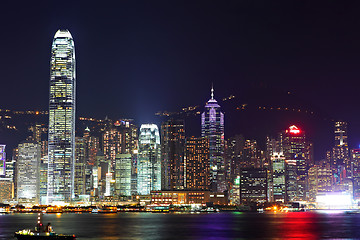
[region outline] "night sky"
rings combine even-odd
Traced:
[[[300,117],[274,113],[270,116],[255,111],[248,115],[226,113],[226,135],[231,136],[237,133],[245,133],[247,137],[257,138],[256,134],[248,129],[258,129],[254,124],[267,125],[268,135],[280,131],[293,121],[299,123],[318,147],[318,156],[325,155],[324,151],[333,144],[331,119],[349,121],[350,146],[355,148],[360,142],[360,117],[358,112],[360,79],[360,6],[340,1],[112,1],[9,1],[3,5],[0,17],[2,34],[0,39],[1,57],[0,61],[2,89],[0,96],[0,107],[17,110],[35,109],[47,111],[49,90],[49,63],[52,38],[59,28],[69,29],[75,41],[77,68],[77,116],[124,118],[134,118],[138,124],[161,121],[153,114],[158,111],[177,111],[185,106],[204,105],[210,96],[210,86],[214,84],[215,98],[219,100],[232,94],[236,96],[236,101],[232,106],[247,104],[254,107],[262,105],[279,105],[304,109],[315,112],[315,120],[304,120]]]

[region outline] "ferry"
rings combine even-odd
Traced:
[[[104,206],[100,208],[98,207],[92,209],[91,213],[117,213],[117,207],[113,206]]]
[[[74,235],[68,235],[58,234],[53,231],[51,226],[50,223],[46,226],[45,227],[42,223],[42,216],[40,212],[38,216],[38,221],[36,227],[33,229],[26,229],[15,232],[14,237],[15,237],[19,240],[71,240],[76,240],[76,236]]]

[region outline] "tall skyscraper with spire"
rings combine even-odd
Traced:
[[[75,150],[75,59],[75,53],[74,42],[72,36],[68,30],[58,30],[54,37],[52,45],[50,65],[50,86],[49,109],[48,151],[48,186],[47,195],[49,204],[56,201],[70,202],[74,195],[74,172]]]
[[[224,149],[224,115],[221,111],[221,107],[214,98],[214,90],[212,86],[211,91],[211,99],[207,102],[205,106],[205,110],[201,116],[201,125],[202,137],[205,137],[209,139],[210,165],[210,190],[214,192],[220,192],[226,190],[225,179]]]

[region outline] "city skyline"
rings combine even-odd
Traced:
[[[160,204],[205,204],[208,200],[214,204],[227,205],[229,200],[237,204],[241,203],[248,207],[263,206],[276,200],[280,200],[274,204],[295,204],[293,208],[299,208],[301,202],[309,207],[327,205],[326,200],[339,194],[351,200],[341,206],[350,206],[360,199],[356,198],[357,184],[360,179],[357,169],[359,164],[355,149],[348,149],[348,133],[347,122],[341,121],[334,122],[333,134],[334,144],[332,149],[326,152],[326,158],[315,161],[313,143],[306,139],[305,130],[295,125],[290,126],[277,133],[277,138],[267,137],[265,150],[261,149],[256,139],[245,139],[242,135],[225,138],[225,121],[221,106],[214,97],[214,87],[211,87],[210,99],[206,102],[203,113],[195,112],[195,116],[200,116],[201,138],[185,137],[185,121],[171,119],[162,123],[160,132],[157,124],[141,124],[139,132],[131,119],[113,120],[107,118],[83,129],[83,137],[75,136],[76,69],[74,41],[69,31],[59,29],[55,34],[51,50],[48,140],[42,140],[43,124],[35,123],[27,129],[33,132],[27,139],[28,143],[20,144],[13,151],[12,161],[2,174],[7,194],[4,198],[8,201],[15,196],[8,193],[9,183],[16,189],[16,202],[21,203],[44,203],[48,204],[71,203],[78,201],[119,201],[139,199],[138,205],[151,203]],[[199,107],[195,106],[182,110],[190,113]],[[222,100],[232,100],[234,96]],[[43,194],[46,187],[46,200]]]
[[[321,1],[247,1],[241,0],[219,1],[120,1],[98,2],[80,0],[72,2],[7,2],[3,4],[4,13],[0,15],[4,37],[0,38],[1,53],[2,91],[0,101],[0,219],[0,234],[6,238],[104,238],[163,238],[167,239],[202,238],[292,238],[315,239],[325,237],[359,238],[357,217],[360,213],[360,116],[357,112],[360,83],[360,31],[360,2]],[[19,224],[26,226],[38,214],[35,228],[20,230]],[[50,222],[45,226],[45,219],[59,227],[54,231]]]
[[[240,0],[218,1],[120,1],[98,2],[80,0],[72,2],[5,2],[0,18],[4,35],[0,40],[1,52],[2,92],[0,96],[0,220],[0,235],[6,238],[104,238],[210,238],[295,238],[312,239],[334,237],[359,238],[357,217],[360,213],[360,116],[357,112],[358,104],[360,53],[360,2],[321,1],[248,1]],[[20,230],[20,224],[26,226],[38,214],[35,228]],[[53,230],[52,223],[60,228]]]

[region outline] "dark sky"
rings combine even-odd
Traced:
[[[50,49],[53,36],[59,27],[69,29],[75,41],[77,66],[77,116],[112,117],[134,118],[139,123],[158,121],[154,113],[160,110],[175,111],[185,106],[203,104],[209,99],[211,82],[215,87],[215,97],[220,99],[231,94],[236,95],[238,103],[250,103],[249,92],[255,94],[257,102],[272,104],[272,100],[279,103],[279,94],[290,92],[296,101],[288,104],[314,109],[330,119],[342,119],[348,121],[352,147],[360,143],[360,117],[358,112],[360,79],[360,6],[342,1],[238,1],[27,1],[9,1],[3,3],[0,18],[2,35],[0,39],[2,92],[0,96],[0,107],[15,109],[48,109],[48,102]],[[310,135],[316,139],[315,128],[309,127]],[[266,95],[259,94],[258,89],[270,93]],[[332,132],[331,128],[322,130]],[[329,145],[333,139],[327,139]]]

